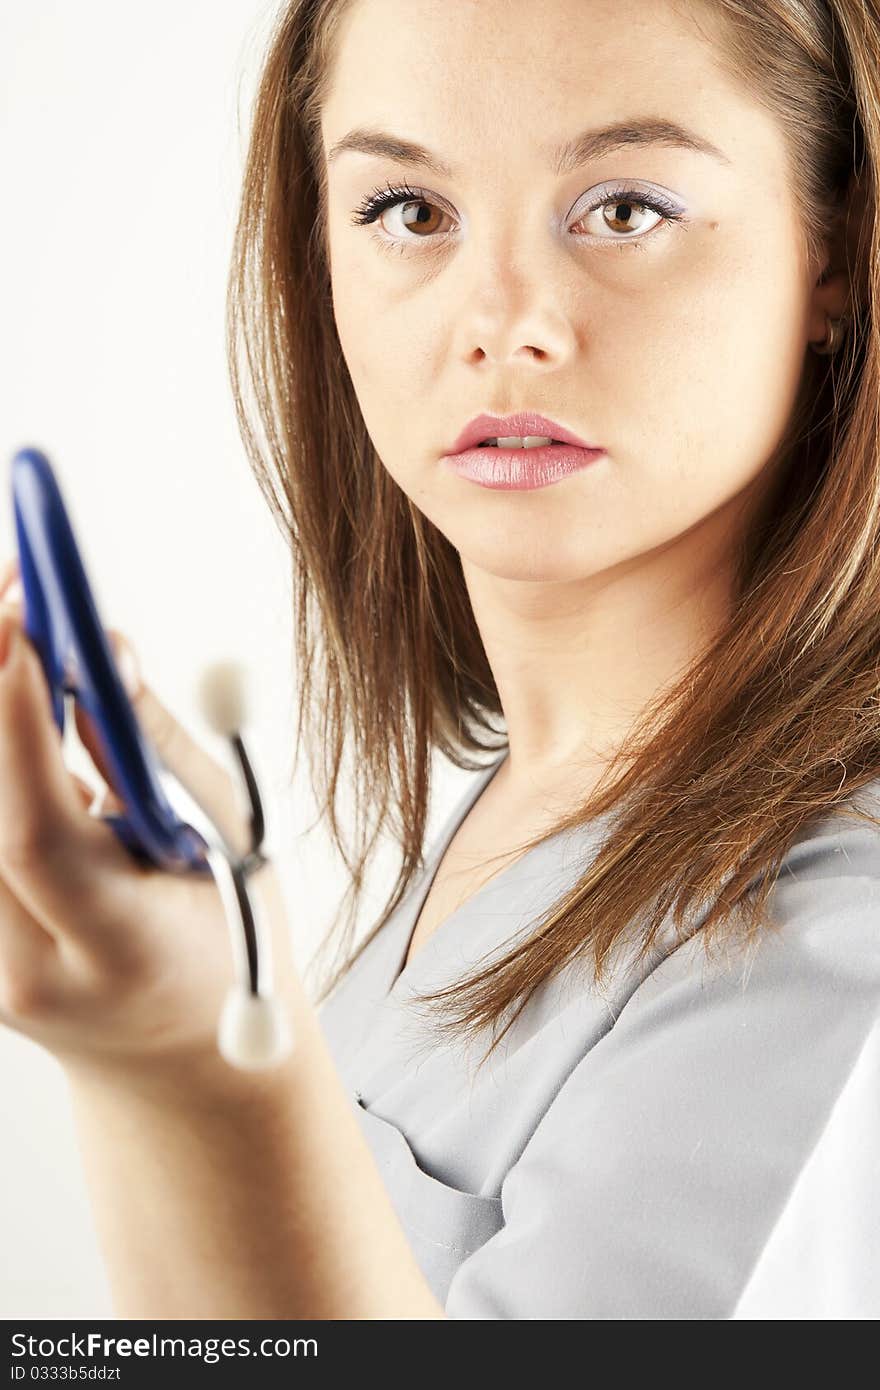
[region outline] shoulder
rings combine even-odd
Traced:
[[[643,974],[624,977],[613,1021],[574,1063],[553,1095],[501,1186],[505,1226],[458,1268],[445,1306],[450,1317],[729,1318],[760,1271],[773,1268],[779,1285],[804,1306],[823,1301],[803,1273],[805,1258],[826,1254],[827,1223],[798,1206],[796,1222],[789,1202],[795,1189],[806,1191],[810,1162],[856,1072],[867,1058],[869,1094],[877,1092],[879,1048],[871,1048],[880,1015],[880,827],[850,815],[844,805],[806,825],[786,855],[768,906],[779,930],[760,932],[752,949],[703,954],[699,930]],[[837,1143],[833,1165],[841,1210],[858,1222],[872,1201],[872,1175],[860,1179],[851,1144]],[[835,1241],[834,1256],[852,1279],[866,1278],[856,1255]],[[864,808],[880,814],[880,779],[853,798]]]
[[[829,970],[846,971],[848,965],[857,974],[876,978],[880,948],[880,777],[859,790],[840,807],[814,820],[788,849],[768,903],[773,920],[779,925],[783,945],[825,953]],[[863,817],[862,812],[877,818],[877,824]]]
[[[721,931],[708,947],[698,917],[695,928],[683,941],[664,939],[647,974],[633,985],[616,1025],[646,1008],[655,1022],[680,1023],[692,1007],[707,1020],[730,1009],[743,1029],[752,1027],[761,1012],[772,1032],[786,1015],[794,1036],[800,1019],[807,1032],[822,1019],[833,1033],[842,1007],[863,1032],[880,1012],[880,781],[879,777],[858,790],[837,807],[808,821],[784,854],[764,907],[768,923],[747,940],[740,930]]]
[[[782,867],[785,875],[807,881],[817,882],[829,878],[843,881],[852,878],[866,878],[880,881],[880,776],[855,792],[839,807],[812,820],[791,846],[783,861]]]

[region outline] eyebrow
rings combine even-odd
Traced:
[[[603,127],[586,130],[551,150],[544,146],[541,151],[556,176],[565,175],[596,159],[629,146],[663,145],[683,148],[709,156],[729,166],[733,163],[722,150],[697,132],[667,119],[650,117],[622,120]],[[328,165],[346,150],[387,158],[397,162],[420,166],[443,178],[456,179],[456,171],[440,157],[421,145],[376,128],[360,127],[352,130],[331,146],[328,155]]]

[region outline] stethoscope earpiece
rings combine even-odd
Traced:
[[[233,986],[227,996],[220,1018],[217,1037],[220,1054],[233,1066],[243,1070],[262,1069],[276,1064],[291,1053],[293,1041],[290,1022],[274,996],[256,996]]]
[[[225,1060],[239,1069],[250,1070],[273,1066],[290,1054],[293,1046],[292,1024],[271,990],[271,966],[267,943],[254,897],[247,888],[247,876],[268,861],[262,850],[265,822],[257,781],[241,735],[246,713],[244,670],[235,662],[218,662],[203,670],[196,692],[201,713],[215,734],[223,739],[233,756],[240,803],[250,816],[251,843],[247,854],[241,859],[209,820],[199,828],[210,847],[207,859],[225,906],[239,982],[228,993],[218,1025],[218,1049]]]

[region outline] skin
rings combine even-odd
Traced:
[[[725,611],[728,539],[794,402],[806,346],[844,306],[841,281],[799,261],[780,137],[758,107],[714,70],[711,45],[660,0],[547,3],[515,0],[427,4],[427,0],[359,0],[346,17],[324,131],[327,146],[356,124],[381,123],[458,160],[463,171],[446,186],[428,185],[462,223],[448,249],[408,258],[382,254],[349,213],[376,181],[413,172],[346,154],[331,173],[329,239],[336,322],[360,403],[379,453],[395,480],[460,551],[474,608],[502,696],[512,746],[507,775],[524,804],[535,785],[558,790],[570,759],[595,759]],[[0,724],[0,1020],[53,1053],[66,1072],[117,1317],[441,1318],[446,1315],[424,1280],[293,965],[283,895],[270,865],[256,876],[281,998],[294,1024],[294,1053],[267,1073],[240,1074],[218,1059],[214,1026],[231,977],[224,923],[213,885],[138,867],[86,804],[91,794],[66,770],[37,654],[21,631],[21,616],[0,605]],[[445,471],[439,457],[473,413],[528,407],[553,415],[608,451],[589,471],[535,493],[488,492]],[[728,152],[731,167],[670,149],[628,150],[562,181],[550,178],[537,147],[631,111],[635,92],[640,110],[691,123]],[[572,240],[567,214],[598,183],[626,178],[659,184],[687,205],[690,222],[637,252]],[[166,765],[234,838],[245,837],[225,774],[142,683],[133,708]],[[78,732],[103,773],[95,741],[84,723]]]
[[[328,163],[328,247],[337,331],[365,422],[385,468],[419,509],[459,551],[476,620],[501,697],[511,752],[492,787],[508,810],[584,782],[616,746],[645,703],[682,670],[718,626],[730,602],[731,544],[771,480],[767,463],[793,411],[809,342],[825,338],[826,317],[844,312],[847,280],[828,263],[806,265],[788,182],[785,139],[772,117],[718,68],[711,7],[675,7],[661,0],[558,0],[536,7],[533,0],[406,0],[358,0],[345,20],[322,126],[325,152],[354,126],[376,126],[426,146],[454,168],[454,179],[374,154],[347,151]],[[550,486],[526,492],[489,490],[453,474],[440,461],[465,423],[483,410],[505,413],[533,407],[607,451],[594,465]],[[686,125],[722,148],[730,163],[665,145],[631,146],[558,178],[540,151],[585,129],[632,116],[662,116]],[[669,194],[689,220],[663,228],[652,210],[615,222],[616,201],[583,215],[603,186],[633,181],[640,190]],[[419,204],[388,209],[373,226],[351,226],[353,211],[375,187],[404,180],[431,206],[428,230],[414,225]],[[405,253],[383,250],[371,236],[384,228]],[[641,238],[641,248],[612,246],[614,238]]]
[[[25,634],[23,606],[9,603],[0,579],[0,1028],[13,1028],[55,1056],[68,1083],[80,1154],[117,1318],[432,1318],[446,1316],[420,1271],[291,958],[292,939],[282,889],[271,860],[249,878],[269,948],[278,1001],[291,1026],[295,1046],[289,1055],[265,1070],[243,1072],[227,1066],[216,1048],[216,1019],[232,978],[224,914],[213,882],[138,866],[90,809],[91,789],[66,768],[37,651]],[[130,696],[139,725],[167,768],[190,789],[241,854],[249,842],[228,772],[200,747],[142,679]],[[77,711],[77,729],[101,776],[110,776],[93,731]]]

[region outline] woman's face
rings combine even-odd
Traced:
[[[389,474],[471,565],[502,579],[584,581],[658,551],[679,556],[682,576],[720,565],[722,525],[752,493],[792,414],[809,340],[821,338],[824,321],[811,296],[820,269],[803,263],[782,134],[771,117],[716,66],[711,9],[682,10],[663,0],[356,0],[343,23],[322,125],[328,180],[328,242],[336,329],[368,431]],[[507,414],[525,408],[547,415],[606,452],[587,468],[551,485],[527,491],[489,489],[458,475],[441,461],[465,424],[480,412]],[[355,128],[381,131],[428,148],[448,173],[386,154],[331,150]],[[582,133],[619,123],[632,127],[625,144],[586,149],[583,162],[556,172],[551,152]],[[685,127],[723,155],[636,137],[637,125],[649,119]],[[352,224],[364,200],[387,185],[404,186],[405,198],[370,225]],[[638,194],[659,199],[678,221],[636,203]]]

